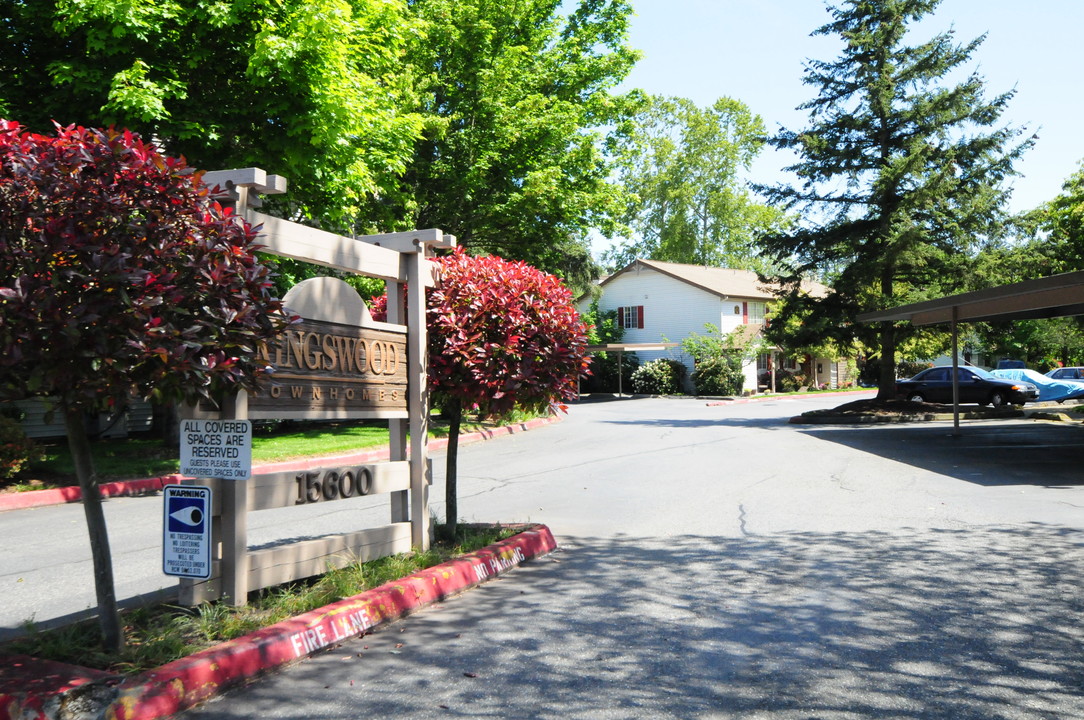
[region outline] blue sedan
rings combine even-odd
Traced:
[[[1022,381],[1013,381],[997,378],[982,369],[974,367],[958,367],[959,403],[974,403],[998,407],[1007,404],[1021,405],[1038,398],[1038,389],[1034,384]],[[922,371],[910,379],[896,381],[896,394],[912,401],[948,404],[952,402],[952,367],[935,367]]]

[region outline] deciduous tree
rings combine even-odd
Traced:
[[[442,408],[450,423],[446,478],[446,520],[454,533],[457,520],[457,456],[458,438],[464,411],[475,411],[483,415],[504,414],[516,408],[545,410],[577,397],[577,379],[588,370],[586,329],[574,307],[571,293],[556,276],[541,271],[521,261],[508,261],[495,256],[473,257],[460,248],[451,255],[440,258],[442,285],[427,292],[427,323],[429,358],[428,377],[435,404]],[[380,317],[384,311],[386,296],[374,302],[373,317]]]
[[[1003,182],[1030,141],[1017,142],[1021,130],[997,124],[1013,92],[985,99],[983,80],[975,71],[957,83],[948,78],[972,60],[983,38],[958,45],[951,31],[908,45],[908,27],[934,11],[940,0],[848,0],[830,9],[832,20],[814,33],[839,36],[845,47],[836,60],[809,62],[804,82],[817,89],[819,95],[800,107],[809,111],[809,126],[800,131],[784,130],[770,140],[775,147],[797,153],[798,161],[787,169],[797,175],[799,184],[763,188],[770,200],[786,210],[802,210],[802,220],[793,230],[764,239],[767,258],[788,268],[773,278],[790,285],[781,313],[799,313],[816,321],[803,327],[844,345],[858,338],[880,355],[880,397],[894,391],[896,347],[911,329],[884,322],[875,333],[854,323],[857,314],[956,291],[965,282],[975,241],[998,234],[1008,191]],[[833,290],[823,299],[799,294],[799,280],[814,274],[829,280]],[[797,338],[793,345],[807,345],[811,338]]]
[[[63,415],[85,509],[92,550],[99,613],[105,644],[115,650],[124,642],[118,618],[108,537],[83,414],[115,407],[134,395],[156,399],[215,398],[236,388],[253,387],[263,368],[256,355],[259,345],[276,334],[286,323],[279,301],[270,295],[270,273],[254,256],[255,231],[213,201],[207,188],[183,161],[164,156],[131,132],[66,127],[49,136],[29,133],[14,122],[0,121],[0,399],[45,398]]]
[[[762,120],[739,101],[726,97],[703,109],[686,99],[643,96],[638,98],[637,111],[616,143],[620,181],[628,193],[626,208],[621,218],[631,237],[608,254],[607,261],[620,268],[638,257],[690,264],[758,270],[768,269],[756,246],[756,236],[782,229],[784,214],[758,200],[747,187],[745,174],[764,145],[765,129]]]
[[[626,45],[630,7],[628,0],[523,0],[507,3],[484,0],[410,0],[411,11],[423,25],[423,38],[411,51],[410,62],[418,76],[419,110],[426,118],[425,130],[398,190],[377,198],[368,216],[370,224],[385,229],[440,227],[472,251],[522,260],[563,277],[577,289],[585,289],[597,274],[588,250],[588,235],[595,226],[605,225],[615,209],[620,190],[609,181],[610,167],[601,147],[606,136],[623,115],[622,100],[613,93],[638,56]]]
[[[9,0],[0,27],[0,116],[17,117],[29,128],[44,133],[53,122],[132,128],[203,169],[260,166],[291,179],[289,214],[344,229],[353,225],[362,198],[388,190],[395,176],[404,171],[421,125],[419,116],[403,109],[413,99],[404,54],[417,29],[401,0],[126,0]]]

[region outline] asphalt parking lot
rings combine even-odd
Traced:
[[[711,407],[692,399],[642,399],[575,406],[563,424],[465,450],[460,465],[460,506],[464,521],[545,521],[558,537],[562,550],[374,635],[361,637],[185,715],[211,720],[381,717],[440,718],[699,718],[755,720],[1060,720],[1084,718],[1084,488],[1080,482],[1081,426],[1028,420],[965,422],[956,438],[950,422],[869,426],[790,426],[788,417],[840,400],[807,397]],[[439,468],[432,497],[442,493]]]
[[[1084,449],[1084,424],[1078,422],[1052,422],[1023,419],[1004,421],[961,421],[959,434],[954,434],[950,423],[940,422],[896,424],[855,432],[851,429],[828,426],[806,429],[807,433],[820,439],[928,471],[982,485],[1002,485],[1023,484],[1040,487],[1070,487],[1084,485],[1084,473],[1080,467]]]

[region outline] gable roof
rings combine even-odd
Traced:
[[[770,300],[776,297],[770,285],[761,282],[754,271],[684,264],[650,260],[637,259],[625,267],[602,280],[599,285],[604,286],[616,278],[626,274],[636,274],[641,268],[647,268],[691,285],[723,298],[735,297]],[[804,281],[801,288],[815,296],[823,296],[829,290],[826,286],[810,281]]]

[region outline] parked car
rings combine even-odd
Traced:
[[[1036,386],[1039,392],[1038,401],[1043,402],[1051,401],[1062,403],[1068,400],[1076,400],[1084,397],[1084,381],[1051,377],[1029,369],[1012,369],[1008,370],[994,370],[991,374],[998,378],[1015,382],[1028,382]]]
[[[1033,383],[1000,379],[979,368],[971,367],[958,367],[959,402],[998,406],[1009,404],[1021,405],[1038,398],[1038,389]],[[896,381],[896,392],[898,396],[917,402],[952,403],[952,367],[935,367],[922,371],[910,379]]]
[[[1050,370],[1046,374],[1048,377],[1059,380],[1084,380],[1084,367],[1061,367]]]

